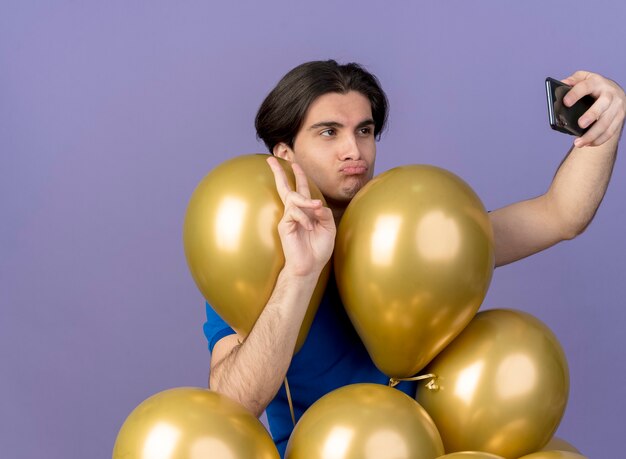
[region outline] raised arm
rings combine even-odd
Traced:
[[[559,168],[547,192],[539,197],[510,205],[492,212],[490,216],[494,229],[496,266],[507,264],[543,250],[561,241],[573,238],[585,230],[593,218],[605,194],[616,158],[618,144],[626,115],[626,97],[622,88],[613,81],[594,73],[579,71],[562,81],[573,86],[563,101],[569,107],[586,94],[590,94],[597,99],[593,105],[579,120],[579,125],[584,128],[597,121],[585,135],[577,139]]]
[[[248,336],[243,340],[237,335],[230,335],[217,342],[212,352],[210,375],[210,388],[238,401],[258,417],[274,397],[283,381],[292,358],[299,330],[320,274],[332,254],[336,230],[331,210],[323,205],[321,201],[311,199],[306,177],[298,164],[292,164],[296,180],[296,190],[291,190],[284,172],[276,159],[270,156],[268,162],[274,174],[278,192],[285,206],[284,214],[278,226],[279,233],[285,258],[285,264],[279,275],[273,292],[268,302]]]

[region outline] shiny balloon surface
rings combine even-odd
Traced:
[[[580,451],[573,445],[567,441],[561,438],[557,437],[553,437],[540,451],[562,451],[580,453]]]
[[[565,451],[542,451],[530,454],[529,454],[519,458],[520,459],[589,459],[587,457],[577,453]]]
[[[326,395],[313,404],[304,414],[298,422],[290,438],[286,452],[286,459],[435,459],[444,453],[440,436],[429,416],[417,402],[398,390],[378,384],[356,384],[343,387]]]
[[[479,313],[462,332],[424,371],[438,376],[429,385],[419,384],[416,398],[432,417],[440,432],[447,452],[470,450],[490,452],[511,459],[539,450],[552,437],[560,422],[566,406],[569,388],[569,375],[565,355],[555,336],[542,322],[527,313],[511,310],[490,310]]]
[[[279,459],[279,454],[268,433],[259,420],[241,406],[223,395],[202,388],[177,388],[161,392],[147,399],[134,409],[124,422],[118,434],[113,451],[113,459],[199,459],[203,458],[222,459]]]
[[[236,332],[244,337],[249,333],[270,297],[280,271],[284,265],[284,257],[277,227],[284,210],[284,206],[278,194],[272,172],[266,161],[268,155],[257,154],[239,156],[223,163],[210,172],[199,184],[190,199],[185,218],[183,239],[188,265],[196,284],[206,300],[214,309]],[[299,334],[296,350],[303,344],[324,291],[328,277],[330,264],[321,274]],[[295,189],[295,178],[289,162],[279,159],[291,186]],[[319,189],[309,181],[312,198],[325,201]]]
[[[395,168],[380,175],[370,182],[357,194],[348,207],[339,226],[334,258],[336,278],[343,302],[350,318],[377,367],[388,376],[401,378],[415,375],[459,333],[476,313],[488,289],[494,266],[493,232],[488,215],[478,197],[467,184],[454,174],[434,166],[415,165]]]
[[[447,454],[437,459],[505,459],[501,456],[495,455],[490,453],[473,451],[465,451],[461,452],[458,452]]]

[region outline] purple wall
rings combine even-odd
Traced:
[[[301,61],[331,57],[360,62],[378,75],[389,95],[392,109],[390,129],[379,145],[378,172],[407,163],[433,163],[465,177],[491,209],[543,193],[573,139],[548,129],[542,80],[547,76],[561,78],[580,68],[600,72],[626,85],[623,26],[626,8],[621,0],[600,3],[544,2],[413,2],[383,9],[380,2],[174,2],[4,2],[0,12],[0,404],[0,443],[3,457],[110,457],[116,433],[129,412],[147,396],[174,386],[202,386],[206,382],[209,357],[201,328],[204,318],[203,302],[186,268],[181,239],[184,210],[195,185],[212,168],[232,155],[263,150],[254,137],[253,119],[259,103],[283,73]],[[626,252],[626,171],[619,157],[609,191],[592,225],[582,237],[497,271],[484,306],[521,308],[541,318],[556,332],[570,361],[572,386],[569,405],[559,433],[593,458],[618,457],[623,453],[626,371],[622,331],[626,328],[624,256]]]

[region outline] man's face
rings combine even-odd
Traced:
[[[293,149],[283,146],[274,152],[279,156],[299,164],[307,175],[320,189],[331,207],[345,207],[354,196],[373,176],[376,151],[374,132],[374,124],[369,100],[359,92],[351,91],[345,94],[331,93],[320,96],[310,105],[302,126],[295,139]]]

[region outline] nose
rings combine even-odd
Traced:
[[[361,159],[361,154],[359,145],[357,139],[355,135],[349,135],[345,137],[344,141],[341,146],[340,159],[343,160],[356,160]]]

